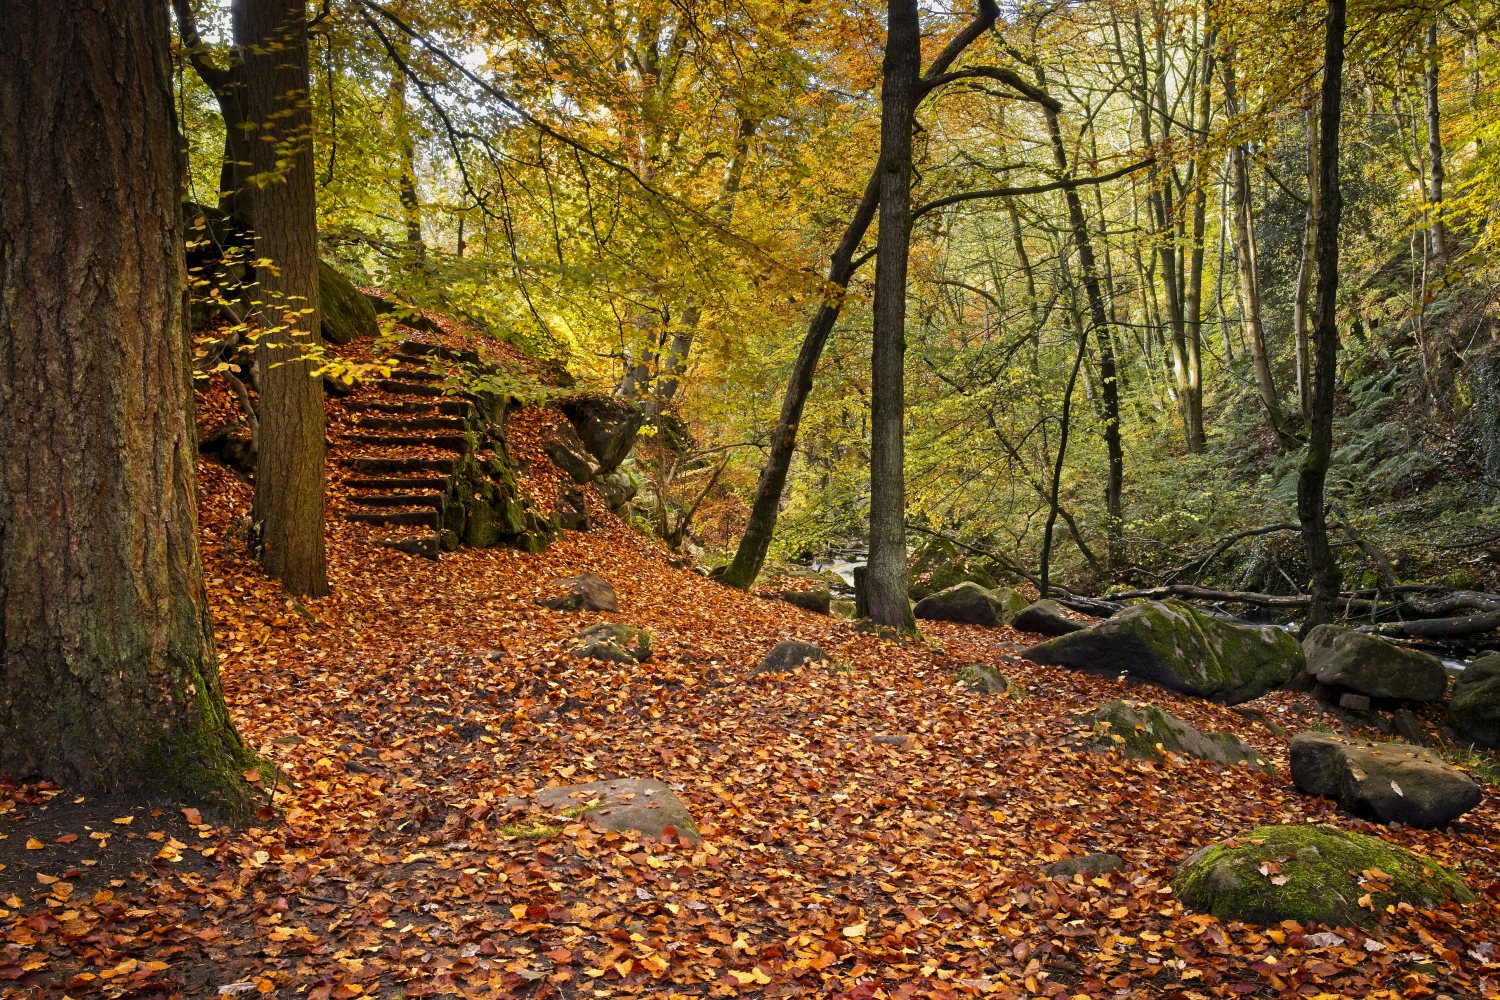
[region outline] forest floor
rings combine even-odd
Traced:
[[[201,467],[203,547],[227,699],[244,738],[281,772],[263,825],[235,833],[175,804],[96,799],[44,784],[0,786],[0,995],[668,997],[941,997],[1500,996],[1500,798],[1490,786],[1485,803],[1445,831],[1375,827],[1291,788],[1284,728],[1334,724],[1306,695],[1280,691],[1238,710],[1017,660],[1016,650],[1035,638],[1009,630],[925,623],[925,645],[858,633],[852,624],[730,589],[670,565],[666,549],[618,521],[588,487],[594,527],[533,556],[509,549],[463,550],[434,563],[375,546],[380,530],[329,517],[330,597],[293,601],[266,580],[235,535],[251,489],[223,466]],[[1379,835],[1461,870],[1480,898],[1463,909],[1391,915],[1376,932],[1246,926],[1184,911],[1168,885],[1180,862],[1197,847],[1263,824],[1317,822]],[[679,789],[704,835],[700,846],[652,843],[596,830],[582,817],[551,825],[512,804],[537,787],[616,777],[656,777]],[[1182,758],[1146,762],[1083,750],[1076,714],[1115,698],[1149,700],[1205,729],[1238,733],[1277,765],[1274,775]],[[649,627],[657,648],[648,663],[629,667],[575,658],[565,651],[576,630],[601,619]],[[598,572],[618,590],[619,614],[560,613],[537,606],[558,578]],[[752,679],[759,657],[782,638],[817,642],[834,662]],[[1121,854],[1127,868],[1093,879],[1046,879],[1043,863],[1096,850]],[[955,681],[961,666],[995,663],[1013,680],[1011,695],[984,697]],[[521,415],[512,447],[536,460],[539,414]]]

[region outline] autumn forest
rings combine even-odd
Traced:
[[[824,4],[814,0],[0,0],[0,997],[996,998],[1500,998],[1500,5],[1490,0],[1130,0]]]

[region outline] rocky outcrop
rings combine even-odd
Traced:
[[[1449,902],[1468,902],[1474,898],[1462,879],[1434,862],[1378,839],[1319,826],[1268,826],[1199,850],[1186,861],[1171,885],[1185,906],[1227,920],[1266,925],[1286,920],[1340,926],[1373,926],[1387,907],[1400,903],[1431,909]]]
[[[701,841],[701,835],[687,806],[666,783],[651,779],[620,778],[569,786],[544,788],[536,791],[535,800],[540,808],[560,818],[582,817],[591,824],[607,831],[643,833],[653,838],[672,837],[683,843],[695,844]]]
[[[1377,699],[1424,702],[1441,700],[1446,690],[1447,676],[1440,660],[1427,654],[1395,645],[1379,638],[1332,625],[1322,625],[1312,630],[1303,642],[1308,672],[1318,682],[1326,686],[1335,697],[1347,691]]]
[[[1163,759],[1167,752],[1174,752],[1225,765],[1246,764],[1267,773],[1274,771],[1271,764],[1250,746],[1233,734],[1204,732],[1154,705],[1113,701],[1079,718],[1079,722],[1089,727],[1089,744],[1097,750],[1117,749],[1127,757]]]
[[[766,674],[787,672],[807,663],[826,660],[827,656],[821,648],[813,644],[794,640],[789,640],[776,643],[752,672],[751,676]]]
[[[1028,605],[1016,613],[1010,624],[1016,629],[1020,631],[1055,637],[1066,635],[1086,628],[1089,624],[1068,616],[1057,602],[1050,600],[1041,600]]]
[[[652,637],[648,630],[629,625],[613,623],[600,623],[578,632],[571,652],[573,656],[626,664],[643,663],[650,658],[652,651]]]
[[[577,484],[584,484],[593,479],[598,470],[588,455],[586,446],[570,423],[559,423],[550,430],[543,446],[543,451],[555,465]]]
[[[1345,810],[1386,823],[1398,822],[1418,827],[1441,827],[1479,804],[1482,796],[1478,784],[1465,773],[1447,764],[1439,755],[1429,749],[1402,743],[1370,744],[1320,732],[1303,732],[1292,739],[1290,746],[1292,778],[1297,788],[1305,793],[1335,799]]]
[[[616,592],[607,581],[593,572],[556,581],[552,585],[562,590],[558,595],[538,601],[542,606],[559,611],[593,611],[614,612],[618,610]]]
[[[1124,675],[1130,679],[1229,704],[1252,700],[1282,685],[1303,666],[1303,654],[1295,638],[1282,630],[1231,624],[1183,604],[1150,602],[1130,607],[1101,624],[1033,646],[1021,654],[1033,662],[1058,665],[1102,676]]]
[[[1005,626],[1027,602],[1012,590],[990,590],[972,582],[963,582],[923,599],[916,604],[913,613],[917,619],[944,621],[992,627]]]
[[[380,333],[376,312],[368,298],[327,261],[320,260],[318,271],[319,303],[322,339],[336,345],[344,345],[362,337],[374,338]]]
[[[1493,749],[1500,748],[1500,652],[1493,652],[1475,659],[1457,678],[1449,708],[1450,721],[1455,734],[1464,742],[1483,748]]]
[[[617,469],[630,453],[644,421],[644,415],[640,407],[618,397],[598,395],[578,395],[562,401],[560,408],[572,424],[588,452],[597,461],[600,473],[609,473]]]

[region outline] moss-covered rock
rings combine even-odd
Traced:
[[[1403,902],[1419,908],[1435,908],[1449,902],[1466,903],[1474,898],[1462,879],[1438,864],[1378,839],[1320,826],[1268,826],[1200,850],[1187,860],[1172,884],[1183,905],[1228,920],[1268,925],[1285,920],[1341,926],[1372,926],[1388,907]],[[1368,895],[1368,906],[1359,902]]]
[[[1449,715],[1456,735],[1465,742],[1484,748],[1500,748],[1500,652],[1493,652],[1472,661],[1458,677],[1449,707]]]
[[[1062,859],[1045,865],[1041,870],[1044,875],[1051,878],[1070,879],[1077,874],[1091,879],[1112,872],[1122,870],[1125,866],[1124,860],[1116,854],[1102,852]]]
[[[380,331],[377,316],[369,299],[327,261],[320,260],[318,273],[321,325],[323,341],[342,346],[360,337],[376,337]]]
[[[1144,704],[1133,705],[1114,700],[1081,717],[1079,721],[1089,727],[1089,742],[1095,749],[1117,749],[1127,757],[1162,759],[1166,752],[1175,752],[1226,765],[1246,764],[1267,773],[1274,771],[1271,764],[1248,744],[1232,734],[1204,732],[1154,705]]]
[[[1067,615],[1061,605],[1051,600],[1040,600],[1024,607],[1014,615],[1011,624],[1017,630],[1046,636],[1057,637],[1073,633],[1088,627],[1089,622],[1077,620]]]
[[[1282,685],[1303,667],[1304,657],[1295,638],[1283,630],[1239,625],[1223,621],[1193,607],[1176,603],[1147,602],[1128,608],[1099,625],[1033,646],[1021,654],[1033,662],[1058,665],[1103,676],[1125,675],[1131,679],[1230,704],[1254,699]]]
[[[831,612],[832,595],[827,586],[809,589],[785,589],[779,592],[780,599],[795,606],[814,613],[828,616]]]
[[[575,638],[575,643],[571,651],[574,656],[627,664],[644,662],[650,658],[652,651],[652,636],[648,630],[627,624],[609,623],[600,623],[580,631]]]
[[[959,671],[958,678],[969,690],[986,695],[999,695],[1008,693],[1011,687],[1011,682],[1000,670],[985,664],[970,664]]]
[[[810,643],[792,640],[775,643],[752,672],[751,676],[766,674],[787,672],[807,663],[826,660],[828,655],[819,647]]]
[[[913,614],[919,619],[945,621],[993,627],[1003,626],[1011,621],[1017,611],[1025,607],[1027,602],[1012,590],[989,590],[973,582],[963,582],[920,600],[916,605]]]

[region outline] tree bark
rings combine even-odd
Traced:
[[[911,221],[912,132],[915,122],[920,56],[920,32],[917,0],[889,0],[881,102],[881,141],[879,163],[879,220],[873,312],[870,494],[870,550],[867,574],[869,617],[876,623],[907,630],[916,628],[906,587],[904,463],[904,380],[906,299]]]
[[[78,789],[173,794],[245,814],[251,794],[240,772],[254,762],[227,716],[221,690],[198,547],[189,347],[183,326],[185,271],[165,5],[0,0],[0,177],[0,405],[0,769],[24,778],[42,775]]]
[[[1307,306],[1314,279],[1316,238],[1318,209],[1318,164],[1319,160],[1318,115],[1315,109],[1308,109],[1306,128],[1306,154],[1308,185],[1308,197],[1304,214],[1304,228],[1293,305],[1293,323],[1295,342],[1297,387],[1300,410],[1305,420],[1310,408],[1311,368]]]
[[[308,355],[320,346],[316,213],[305,6],[300,0],[236,0],[232,10],[234,38],[241,55],[246,111],[256,136],[251,144],[251,181],[239,199],[242,216],[254,232],[256,258],[267,263],[256,268],[257,375],[260,391],[259,434],[252,520],[262,565],[292,593],[319,597],[328,592],[324,538],[324,486],[325,424],[322,381],[313,375],[317,363]]]
[[[1345,0],[1330,0],[1325,30],[1324,80],[1321,111],[1317,238],[1317,279],[1314,326],[1314,371],[1307,424],[1308,442],[1298,476],[1298,516],[1311,577],[1311,600],[1303,631],[1332,620],[1342,578],[1330,546],[1326,519],[1325,486],[1332,453],[1332,433],[1338,342],[1336,303],[1338,284],[1338,235],[1342,205],[1339,181],[1339,145],[1345,18]]]
[[[1202,370],[1202,314],[1206,227],[1206,193],[1209,173],[1205,156],[1201,151],[1189,171],[1190,196],[1192,212],[1190,251],[1184,296],[1186,363],[1187,446],[1191,453],[1202,453],[1206,447]],[[1196,127],[1199,140],[1207,134],[1212,122],[1212,88],[1214,61],[1213,52],[1216,34],[1209,11],[1205,9],[1203,37],[1199,53],[1200,70],[1196,85]]]

